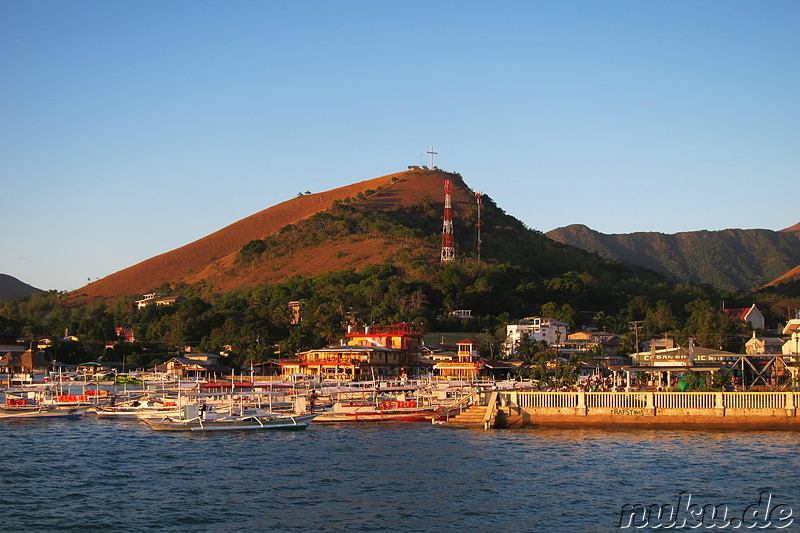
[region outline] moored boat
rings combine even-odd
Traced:
[[[62,418],[75,419],[81,417],[86,411],[87,407],[55,407],[43,405],[5,405],[0,407],[0,419],[39,419]]]
[[[375,405],[362,405],[338,402],[334,404],[332,410],[320,413],[317,422],[322,423],[345,422],[394,421],[428,421],[440,415],[444,411],[440,405],[418,406],[415,401],[383,401]]]
[[[100,417],[117,418],[126,418],[135,419],[144,416],[176,416],[180,415],[180,409],[176,401],[164,400],[157,400],[149,398],[143,398],[134,400],[117,405],[112,405],[98,406],[88,409],[87,413]]]
[[[214,431],[237,430],[269,430],[273,429],[290,430],[304,430],[316,418],[317,414],[298,414],[272,413],[261,409],[231,410],[204,409],[203,405],[192,404],[184,406],[181,416],[139,417],[142,421],[156,431]]]

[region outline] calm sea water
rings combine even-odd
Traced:
[[[800,531],[800,437],[797,433],[564,430],[469,431],[422,424],[314,425],[302,432],[240,432],[205,434],[156,433],[136,421],[99,420],[86,416],[80,420],[4,421],[0,425],[0,531],[167,531],[218,532],[281,531],[619,531],[620,510],[624,504],[677,504],[679,492],[687,491],[702,504],[727,504],[738,510],[758,501],[759,492],[769,491],[777,502],[793,507],[797,519],[786,531]]]

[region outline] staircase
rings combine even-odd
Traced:
[[[464,410],[459,414],[452,417],[441,423],[444,425],[450,427],[481,429],[490,429],[485,427],[485,417],[487,406],[483,405],[474,405]],[[493,420],[490,420],[490,427],[493,427]]]

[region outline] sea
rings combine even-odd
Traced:
[[[155,432],[139,421],[107,420],[85,416],[76,420],[8,420],[0,422],[0,532],[261,532],[265,531],[420,532],[555,532],[656,531],[661,529],[800,531],[800,434],[789,432],[618,430],[582,429],[465,430],[420,423],[313,424],[304,431],[181,433]],[[718,516],[691,514],[699,509],[716,509]],[[655,509],[667,509],[675,515],[656,516]]]

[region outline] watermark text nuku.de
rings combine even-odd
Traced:
[[[693,501],[693,496],[688,492],[679,492],[676,504],[626,504],[622,506],[619,524],[620,529],[640,530],[647,529],[682,529],[751,530],[784,529],[792,525],[794,520],[792,506],[776,502],[770,492],[764,491],[759,494],[757,502],[748,505],[742,509],[735,509],[725,503],[705,503]]]

